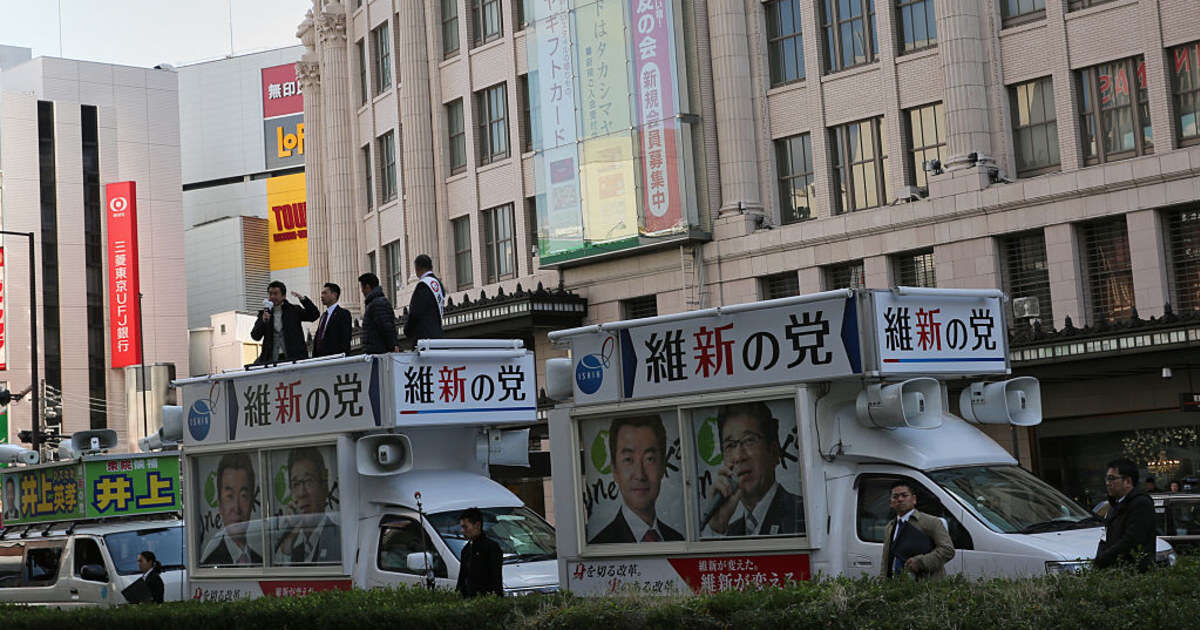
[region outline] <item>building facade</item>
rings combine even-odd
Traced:
[[[374,268],[401,305],[414,282],[407,261],[422,252],[431,254],[456,306],[542,283],[587,301],[584,322],[595,323],[844,287],[870,286],[1000,287],[1012,296],[1013,371],[1041,376],[1046,422],[1034,430],[989,430],[1029,467],[1082,500],[1098,496],[1104,462],[1130,450],[1135,429],[1166,440],[1140,463],[1161,477],[1195,475],[1200,458],[1196,442],[1178,443],[1169,429],[1197,424],[1179,403],[1198,336],[1188,326],[1200,300],[1195,252],[1200,194],[1200,6],[1190,0],[848,0],[680,0],[672,1],[447,0],[425,4],[351,0],[345,5],[318,0],[298,33],[307,48],[299,75],[318,91],[308,169],[322,182],[309,187],[310,222],[329,250],[310,244],[310,258],[334,277]],[[533,331],[539,362],[553,353]]]
[[[3,178],[0,212],[4,230],[35,233],[35,259],[30,261],[27,238],[4,237],[4,369],[0,377],[14,393],[31,384],[29,282],[31,261],[37,271],[39,379],[45,381],[44,407],[60,407],[61,434],[103,427],[117,431],[121,449],[136,450],[136,439],[157,429],[170,378],[189,363],[184,275],[177,74],[171,69],[130,67],[46,57],[31,58],[26,48],[22,57],[5,53],[0,70],[0,168]],[[114,340],[122,341],[130,329],[115,323],[109,268],[128,255],[137,255],[140,269],[142,348],[148,369],[144,387],[137,366],[114,368]],[[137,243],[134,249],[114,259],[107,243],[110,202],[103,188],[105,184],[131,180],[137,185]],[[28,400],[9,407],[6,437],[15,442],[19,431],[32,427]]]

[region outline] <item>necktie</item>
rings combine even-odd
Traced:
[[[294,563],[300,563],[307,562],[308,556],[306,543],[299,542],[293,546],[291,561]]]
[[[896,546],[908,522],[904,520],[899,520],[896,527],[891,547],[892,562],[891,575],[898,575],[903,571],[905,559],[896,554]]]
[[[658,532],[655,529],[651,528],[641,537],[641,542],[658,542],[662,541],[662,539]]]
[[[747,512],[745,517],[746,525],[746,535],[754,535],[758,534],[759,522],[752,512]]]
[[[318,327],[316,335],[316,341],[321,341],[322,340],[328,318],[330,313],[330,309],[327,309],[322,316],[321,321]]]

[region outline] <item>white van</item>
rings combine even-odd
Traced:
[[[658,593],[706,592],[807,579],[815,575],[880,575],[892,483],[906,481],[917,494],[919,510],[942,518],[957,549],[945,572],[976,577],[1022,576],[1081,570],[1094,556],[1103,526],[1090,512],[1022,468],[1011,455],[971,423],[1028,426],[1041,422],[1040,390],[1035,378],[1009,378],[1003,295],[996,291],[902,288],[891,290],[845,290],[553,332],[550,339],[571,349],[571,358],[547,361],[547,393],[563,402],[549,413],[561,585],[581,595],[631,591]],[[950,412],[949,384],[964,385],[956,416]],[[1159,562],[1174,562],[1174,550],[1160,538],[1157,551]]]
[[[489,464],[528,465],[529,429],[504,431],[499,428],[536,423],[536,392],[533,356],[516,340],[434,340],[422,342],[417,351],[384,355],[319,359],[179,381],[184,419],[180,427],[185,477],[189,596],[204,601],[403,584],[427,584],[442,588],[455,587],[463,541],[458,516],[470,506],[482,509],[485,531],[504,551],[503,588],[510,594],[558,589],[554,529],[509,491],[488,477]]]

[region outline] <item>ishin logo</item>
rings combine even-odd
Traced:
[[[211,402],[205,399],[195,400],[189,409],[187,423],[189,432],[193,439],[199,441],[203,441],[209,433],[211,427],[212,413]]]
[[[715,416],[709,416],[703,420],[696,432],[697,450],[701,459],[709,466],[720,466],[723,462],[723,455],[719,440],[719,432]]]
[[[589,395],[595,394],[603,384],[604,375],[610,364],[610,360],[615,347],[615,338],[609,335],[602,344],[600,354],[591,354],[583,356],[577,365],[575,377],[578,389],[583,393]]]
[[[593,466],[601,475],[608,475],[611,471],[611,463],[609,460],[609,451],[608,444],[609,432],[606,430],[601,430],[593,441],[590,450],[590,455]]]

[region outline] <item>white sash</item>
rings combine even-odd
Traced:
[[[444,305],[445,297],[442,285],[438,279],[434,276],[432,272],[427,272],[420,278],[420,282],[424,283],[429,288],[433,294],[437,303],[439,311],[439,317],[444,316]]]

